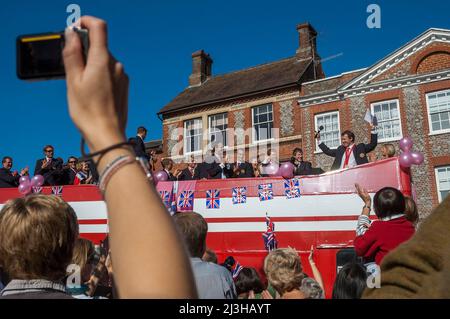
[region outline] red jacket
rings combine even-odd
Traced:
[[[375,260],[376,264],[380,265],[385,255],[402,243],[410,239],[416,231],[412,223],[410,222],[403,216],[398,218],[387,221],[373,221],[369,229],[361,236],[355,237],[354,244],[355,250],[357,255],[364,258],[367,261],[371,261]]]

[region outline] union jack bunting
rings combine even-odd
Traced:
[[[277,242],[275,234],[275,226],[273,222],[271,222],[270,217],[269,217],[266,212],[266,224],[267,228],[266,232],[262,234],[264,242],[265,249],[270,252],[271,251],[277,249]]]
[[[171,191],[161,191],[159,192],[162,200],[167,209],[170,209],[171,205],[172,193]]]
[[[293,179],[285,180],[284,183],[285,191],[285,195],[287,199],[297,198],[300,197],[301,194],[300,193],[299,180],[295,178]]]
[[[218,190],[209,190],[207,191],[206,192],[206,208],[209,209],[220,209],[220,191]]]
[[[236,262],[235,266],[232,272],[232,277],[234,281],[238,276],[239,274],[243,269],[244,267],[241,266],[239,262]]]
[[[258,192],[260,201],[264,201],[273,199],[273,193],[272,184],[270,183],[266,184],[264,184],[258,185]]]
[[[62,196],[63,186],[53,186],[52,189],[52,194],[58,196]]]
[[[178,208],[182,208],[184,209],[193,207],[194,199],[194,192],[192,191],[184,191],[180,193],[178,200]]]
[[[239,204],[246,203],[246,194],[247,188],[245,187],[235,187],[237,188],[232,188],[232,200],[233,204]]]
[[[32,189],[33,193],[38,194],[40,194],[42,192],[43,188],[44,187],[32,187]]]

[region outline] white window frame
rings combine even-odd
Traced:
[[[252,112],[252,144],[263,144],[267,142],[273,141],[274,139],[273,135],[273,131],[271,131],[271,136],[273,136],[269,139],[261,140],[257,140],[255,139],[257,134],[256,133],[254,119],[254,112],[255,108],[257,108],[262,107],[267,105],[268,106],[270,105],[272,108],[272,130],[274,129],[273,125],[274,121],[274,114],[273,103],[269,103],[265,104],[254,106],[251,108]],[[262,123],[257,123],[260,124]]]
[[[440,169],[445,168],[450,169],[450,165],[445,165],[443,166],[435,167],[435,176],[436,186],[438,197],[439,202],[440,204],[443,200],[443,198],[441,196],[441,192],[439,186],[438,169]],[[448,196],[450,196],[449,194]]]
[[[435,91],[427,93],[425,96],[427,108],[428,121],[429,131],[429,135],[436,135],[441,134],[450,133],[450,129],[439,130],[433,131],[432,127],[431,116],[429,101],[429,95],[437,94],[442,93],[446,93],[450,92],[450,89],[445,89],[443,90]]]
[[[200,118],[196,118],[188,119],[184,120],[184,124],[183,122],[184,127],[184,131],[183,142],[184,140],[183,147],[183,154],[186,155],[194,155],[201,154],[203,151],[203,120],[200,116]],[[195,151],[187,152],[187,132],[186,127],[187,129],[187,123],[195,120],[199,120],[201,125],[201,132],[199,136],[201,137],[200,142],[200,149]]]
[[[341,136],[340,117],[339,110],[337,110],[335,111],[326,112],[318,113],[314,114],[314,129],[317,133],[318,129],[317,118],[319,116],[329,115],[328,114],[332,115],[336,113],[338,117],[338,136],[339,140]],[[315,140],[316,147],[314,153],[317,154],[323,153],[323,151],[319,148],[319,144],[316,138]],[[337,149],[338,145],[337,147],[330,147],[330,149]]]
[[[221,112],[223,113],[219,113],[208,115],[208,143],[212,143],[211,138],[211,129],[212,129],[211,125],[212,117],[214,117],[220,115],[226,115],[227,123],[227,127],[225,130],[226,139],[226,143],[227,144],[223,143],[224,149],[227,149],[228,147],[229,138],[228,135],[228,112]],[[222,130],[221,132],[223,132]]]
[[[388,142],[397,141],[401,140],[403,138],[402,123],[399,99],[392,99],[390,100],[385,100],[372,103],[371,102],[370,108],[371,106],[371,113],[374,114],[374,106],[378,104],[388,103],[395,102],[397,103],[397,107],[399,120],[400,130],[400,136],[398,137],[386,138],[380,139],[379,137],[378,142],[381,143]]]

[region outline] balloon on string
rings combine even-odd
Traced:
[[[30,180],[29,176],[21,176],[19,180],[19,183],[29,182]]]
[[[270,176],[277,176],[278,174],[279,168],[278,164],[271,162],[273,163],[271,163],[264,167],[264,173]]]
[[[44,183],[44,177],[41,175],[35,175],[31,180],[31,186],[34,187],[39,187],[43,185]]]
[[[294,177],[294,172],[295,166],[290,162],[284,162],[286,163],[282,163],[278,171],[278,176],[281,176],[286,179],[290,179]]]
[[[414,151],[415,152],[411,152],[412,163],[416,165],[421,165],[424,161],[424,155],[422,153]]]
[[[165,171],[159,170],[161,171],[156,172],[153,176],[156,183],[164,181],[167,181],[168,179],[167,173]]]
[[[25,195],[31,192],[32,188],[31,183],[29,181],[25,181],[20,184],[18,188],[19,193],[22,193],[20,194]]]
[[[413,145],[413,140],[409,137],[405,137],[401,139],[399,143],[399,148],[404,152],[408,152],[412,149]]]
[[[408,168],[412,166],[413,162],[413,158],[410,152],[405,152],[401,153],[399,158],[399,162],[402,167]]]

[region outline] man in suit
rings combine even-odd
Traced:
[[[11,173],[11,169],[13,165],[13,161],[11,157],[7,156],[5,156],[2,160],[2,168],[0,168],[0,188],[10,188],[17,187],[19,184],[19,180],[21,176],[28,175],[28,168],[22,169],[20,174],[19,175],[17,171]]]
[[[236,163],[227,163],[224,168],[227,178],[248,178],[255,177],[255,176],[252,165],[246,161],[245,160],[245,152],[242,148],[237,151],[237,159]]]
[[[194,156],[191,156],[190,158],[190,162],[188,163],[188,167],[181,171],[182,172],[178,175],[178,179],[179,181],[188,180],[195,180],[197,164],[196,164]]]
[[[143,158],[148,162],[150,159],[149,155],[146,153],[145,149],[145,145],[144,141],[146,137],[147,133],[147,129],[142,126],[137,129],[137,136],[129,139],[129,142],[133,143],[133,146],[136,156],[139,157]]]
[[[295,148],[293,151],[293,155],[291,159],[291,163],[295,166],[295,172],[294,172],[296,176],[307,175],[312,175],[313,171],[311,162],[305,161],[303,159],[303,152],[301,148]]]
[[[177,177],[175,176],[179,175],[179,170],[176,171],[175,175],[172,174],[171,171],[173,167],[173,162],[171,159],[167,158],[166,158],[161,161],[161,163],[163,168],[163,172],[165,172],[167,176],[168,179],[166,180],[171,181],[176,181],[177,179]]]
[[[44,186],[49,186],[60,185],[62,181],[62,167],[63,161],[59,158],[54,159],[54,148],[50,145],[46,145],[43,150],[45,155],[46,156],[42,159],[37,160],[34,172],[34,175],[42,175],[44,178]]]
[[[226,178],[225,169],[224,171],[225,166],[223,154],[224,151],[222,143],[217,143],[205,160],[207,164],[208,179],[224,179]]]
[[[355,137],[354,133],[348,130],[343,132],[341,135],[341,145],[336,149],[329,149],[324,143],[320,143],[320,133],[315,134],[319,144],[319,148],[327,155],[335,158],[334,162],[330,170],[335,170],[349,168],[368,163],[367,154],[375,149],[377,145],[377,134],[373,125],[371,125],[372,132],[371,133],[371,139],[369,144],[359,143],[361,144],[355,144]]]
[[[64,185],[72,185],[74,184],[75,176],[76,176],[78,171],[77,170],[78,159],[76,157],[72,156],[68,158],[67,164],[63,169],[63,175],[62,179]]]

